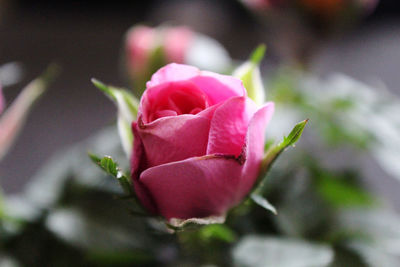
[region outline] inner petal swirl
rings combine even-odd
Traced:
[[[172,116],[176,116],[184,114],[196,114],[210,106],[210,104],[207,95],[193,83],[185,81],[186,82],[173,82],[161,85],[160,87],[156,88],[147,95],[148,99],[145,109],[145,117],[148,120],[144,123],[149,123],[163,117]]]

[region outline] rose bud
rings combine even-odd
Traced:
[[[131,163],[132,180],[137,196],[145,208],[152,213],[164,216],[168,220],[175,218],[179,219],[202,218],[214,216],[223,216],[231,208],[238,204],[249,194],[258,177],[264,152],[264,132],[274,110],[274,103],[267,103],[259,107],[247,96],[245,88],[239,79],[206,71],[201,71],[195,67],[177,64],[169,64],[156,72],[149,81],[140,102],[137,121],[133,122],[132,126],[134,141]]]
[[[230,57],[224,48],[216,41],[204,35],[195,32],[187,27],[181,26],[161,26],[156,28],[140,25],[135,27],[128,31],[125,42],[126,64],[127,72],[135,88],[139,95],[142,93],[145,87],[145,82],[149,80],[152,74],[161,67],[169,63],[185,63],[199,67],[219,72],[226,71],[230,66]]]

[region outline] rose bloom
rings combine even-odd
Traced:
[[[236,205],[249,193],[258,177],[260,166],[264,153],[264,131],[274,111],[274,103],[268,103],[259,108],[248,96],[240,80],[233,77],[200,70],[194,67],[172,63],[158,70],[147,84],[147,88],[141,98],[137,121],[133,123],[134,144],[131,162],[132,178],[137,196],[141,202],[151,213],[161,215],[168,219],[175,218],[184,219],[223,215],[231,208]]]

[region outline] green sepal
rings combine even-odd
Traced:
[[[118,88],[113,86],[109,86],[94,78],[90,79],[94,85],[114,101],[117,106],[124,114],[128,118],[132,118],[132,119],[136,118],[139,104],[139,100],[131,93],[127,90],[122,88]]]
[[[283,141],[276,145],[270,145],[268,150],[265,155],[262,161],[260,171],[256,183],[248,197],[255,203],[277,215],[277,211],[273,205],[265,198],[259,193],[260,189],[268,171],[269,171],[273,163],[277,158],[287,147],[292,146],[299,140],[301,136],[308,121],[307,119],[302,121],[295,125],[295,126],[289,134],[288,136],[283,138]]]
[[[134,196],[136,197],[131,183],[129,177],[122,172],[118,166],[118,164],[109,156],[105,156],[102,158],[94,154],[90,153],[88,153],[88,154],[92,161],[100,167],[103,171],[117,179],[117,180],[126,194],[129,196]]]
[[[200,238],[205,242],[209,242],[212,240],[217,240],[222,241],[226,243],[233,243],[237,238],[235,232],[231,229],[225,224],[213,224],[202,227],[199,232]]]
[[[264,57],[266,49],[266,45],[264,44],[260,44],[253,52],[250,57],[250,61],[254,64],[259,64]]]
[[[293,146],[300,138],[309,119],[305,119],[307,120],[302,121],[295,125],[295,126],[289,134],[288,136],[283,138],[283,141],[278,144],[274,146],[271,146],[264,156],[262,163],[262,168],[261,175],[264,177],[266,173],[269,169],[272,164],[276,159],[284,150],[290,146]]]
[[[250,59],[244,63],[234,70],[232,75],[237,78],[238,78],[242,81],[245,88],[249,97],[250,98],[255,101],[258,105],[262,105],[265,101],[265,91],[261,77],[259,65],[264,56],[265,51],[267,47],[263,44],[257,47],[250,57]]]
[[[284,149],[289,146],[291,146],[295,144],[300,138],[302,134],[306,124],[308,123],[309,119],[307,119],[299,123],[295,126],[287,137],[284,137],[284,139],[281,145],[284,146]]]
[[[131,127],[132,122],[136,119],[138,111],[139,102],[135,96],[127,90],[106,85],[98,80],[93,78],[92,83],[104,93],[114,102],[118,109],[118,117],[117,122],[118,126],[118,130],[120,137],[122,146],[126,155],[130,158],[132,148],[133,140],[133,136],[132,132]]]

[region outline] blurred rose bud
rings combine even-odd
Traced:
[[[168,63],[187,63],[198,67],[220,72],[226,71],[230,66],[230,57],[224,48],[216,41],[208,37],[193,31],[187,27],[181,26],[174,27],[170,26],[162,26],[155,28],[142,25],[138,25],[129,30],[126,36],[125,46],[127,71],[136,91],[140,95],[145,88],[145,82],[149,80],[152,74],[158,69]]]
[[[169,64],[156,72],[148,83],[140,102],[137,121],[133,122],[134,145],[131,160],[132,178],[137,196],[145,207],[152,213],[161,215],[171,221],[172,218],[183,219],[222,216],[231,208],[239,203],[250,192],[259,174],[262,159],[264,155],[264,145],[265,129],[274,111],[274,103],[268,103],[259,107],[248,97],[241,81],[236,78],[206,71],[202,71],[192,66],[176,64]]]

